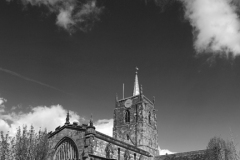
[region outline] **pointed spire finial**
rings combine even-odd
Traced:
[[[69,110],[68,110],[66,118],[66,120],[65,124],[70,124],[69,119]]]
[[[116,92],[115,103],[116,107],[115,105],[116,108],[119,104],[118,100],[118,96]]]
[[[136,68],[136,72],[134,85],[133,96],[139,95],[140,93],[139,87],[138,76],[138,70],[139,70],[137,66]]]
[[[91,113],[90,124],[91,128],[93,125],[93,117]]]

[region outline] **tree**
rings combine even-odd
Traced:
[[[210,140],[208,144],[207,149],[206,155],[207,159],[208,160],[239,160],[239,156],[237,150],[236,151],[236,146],[233,141],[226,141],[219,137],[215,137],[211,139]]]
[[[1,134],[0,149],[0,160],[8,160],[10,157],[10,152],[11,154],[10,147],[10,138],[8,133],[4,135],[3,131],[2,130],[0,134]]]
[[[27,126],[23,126],[23,127],[22,131],[20,127],[19,127],[15,136],[13,137],[9,137],[8,133],[4,135],[2,131],[1,133],[0,150],[0,160],[45,160],[47,159],[48,149],[49,151],[48,137],[46,129],[44,131],[38,130],[40,131],[36,133],[33,126],[31,126],[30,130],[27,130]]]

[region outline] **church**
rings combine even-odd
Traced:
[[[69,118],[69,112],[67,115],[65,124],[56,128],[55,131],[49,132],[48,136],[50,148],[48,158],[50,160],[114,160],[178,160],[182,159],[187,160],[205,160],[206,150],[195,151],[191,152],[178,153],[169,155],[159,155],[158,146],[158,142],[157,119],[155,107],[155,99],[151,100],[144,96],[142,91],[142,87],[139,86],[138,75],[136,70],[135,80],[133,90],[133,96],[120,99],[116,97],[113,117],[114,121],[113,130],[113,136],[111,137],[95,130],[92,120],[90,120],[89,124],[84,124],[80,125],[75,122],[70,125]]]

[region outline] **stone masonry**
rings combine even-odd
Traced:
[[[157,121],[155,105],[155,98],[151,101],[143,95],[142,86],[140,89],[138,82],[138,76],[136,71],[133,93],[132,96],[118,100],[116,95],[116,99],[113,117],[114,121],[113,130],[113,137],[106,135],[95,130],[92,120],[91,119],[89,124],[84,124],[80,125],[77,123],[70,124],[69,119],[69,113],[67,114],[66,123],[62,126],[57,127],[55,131],[48,133],[50,148],[48,156],[48,160],[205,160],[206,154],[206,150],[195,151],[191,152],[180,153],[169,155],[160,156],[158,149],[158,142]]]

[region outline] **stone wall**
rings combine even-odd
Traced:
[[[130,155],[129,159],[132,160],[139,160],[140,156],[140,154],[127,149],[119,146],[112,144],[106,141],[102,140],[98,138],[96,138],[95,141],[94,151],[94,155],[96,155],[102,157],[106,157],[106,149],[108,144],[111,144],[112,146],[113,151],[112,153],[112,157],[109,158],[120,160],[126,160],[124,159],[124,155],[126,151],[127,150],[129,150],[128,151]],[[145,158],[147,157],[143,156],[142,160],[147,159]]]
[[[54,134],[49,138],[49,142],[51,150],[49,156],[48,160],[52,160],[54,155],[55,150],[57,149],[56,146],[64,137],[67,137],[73,140],[77,147],[78,151],[79,159],[83,159],[82,158],[81,154],[82,155],[84,147],[84,140],[85,132],[80,130],[75,130],[68,128],[62,128],[64,129],[60,129],[60,131]]]
[[[158,155],[159,154],[158,147],[158,143],[157,122],[156,113],[153,102],[152,102],[144,96],[143,95],[139,95],[137,96],[129,97],[118,101],[117,99],[116,104],[116,106],[114,110],[114,120],[113,137],[126,143],[130,144],[147,151],[153,155],[154,156]],[[125,112],[128,110],[130,113],[130,122],[125,122]],[[125,107],[124,103],[128,100],[132,99],[132,104],[129,108]]]
[[[134,146],[129,144],[113,138],[103,134],[99,132],[96,132],[95,138],[94,141],[94,146],[93,150],[94,150],[93,154],[98,156],[116,159],[119,160],[130,160],[128,159],[135,160],[147,160],[151,159],[151,157],[149,153]],[[107,153],[109,147],[111,151],[110,152],[111,156],[107,155]],[[129,154],[129,156],[127,159],[126,154]]]
[[[61,127],[56,128],[55,132],[49,132],[49,138],[50,150],[51,154],[49,154],[49,160],[53,160],[55,152],[57,148],[62,142],[63,139],[70,138],[76,146],[78,151],[78,159],[81,160],[95,159],[100,157],[108,159],[127,160],[148,160],[152,159],[151,155],[147,152],[138,148],[137,147],[124,142],[106,135],[99,132],[95,131],[95,127],[91,125],[89,126],[78,126],[69,124]]]
[[[153,104],[149,103],[149,100],[144,97],[143,96],[143,101],[139,107],[139,121],[137,126],[137,130],[139,138],[138,137],[139,142],[138,143],[138,147],[143,149],[149,152],[153,155],[155,156],[158,155],[158,139],[157,124],[157,120],[155,110]],[[149,118],[149,114],[150,112],[150,116]]]

